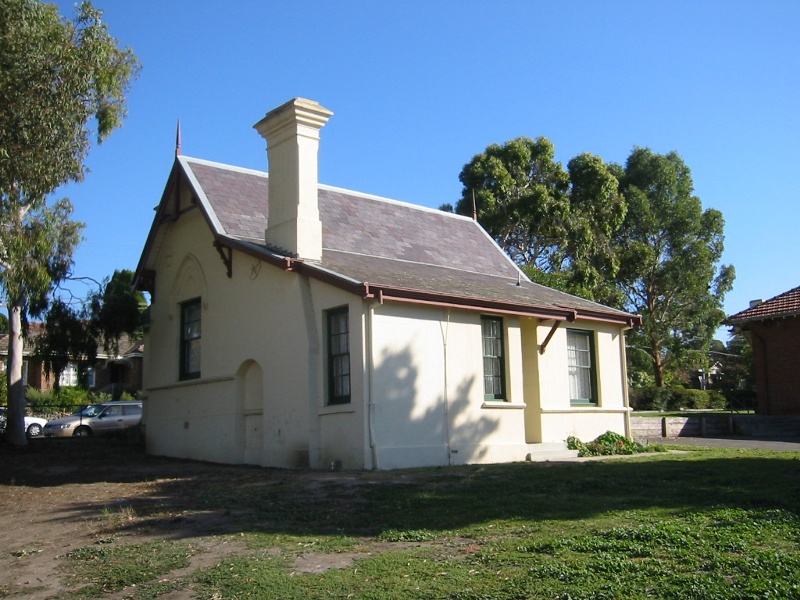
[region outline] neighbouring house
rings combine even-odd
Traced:
[[[116,352],[112,354],[106,351],[102,346],[98,346],[94,363],[87,374],[88,386],[93,391],[108,393],[115,397],[124,392],[135,394],[142,390],[142,369],[144,346],[142,341],[133,339],[124,334],[118,340]],[[25,344],[23,352],[23,367],[22,378],[25,386],[43,391],[51,390],[55,383],[54,377],[46,373],[42,359],[35,354],[35,337],[43,330],[44,324],[32,321],[28,326],[28,340]],[[61,375],[59,382],[60,386],[65,387],[78,385],[78,365],[70,362]],[[8,357],[9,334],[0,334],[0,373],[5,376]]]
[[[147,451],[151,454],[278,467],[367,469],[534,460],[563,452],[568,435],[589,440],[609,430],[626,434],[628,418],[624,330],[639,324],[641,318],[532,283],[473,219],[317,183],[319,131],[333,114],[315,102],[297,98],[270,112],[254,127],[267,141],[269,173],[177,155],[137,269],[137,287],[151,294],[150,321],[146,338],[144,409]]]
[[[757,398],[756,413],[763,415],[800,415],[800,286],[766,301],[756,300],[751,302],[749,308],[727,318],[725,323],[733,326],[747,337],[752,349]]]

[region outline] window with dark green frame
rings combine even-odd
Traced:
[[[481,317],[482,333],[484,380],[484,400],[505,400],[505,374],[503,328],[503,318],[491,317]]]
[[[572,405],[597,405],[597,381],[594,336],[593,331],[579,330],[567,330],[567,337],[569,377],[570,401]]]
[[[327,311],[328,363],[328,404],[345,404],[351,402],[350,386],[349,322],[349,314],[348,307]]]
[[[181,329],[179,378],[183,380],[200,378],[201,344],[201,302],[199,298],[181,304]]]

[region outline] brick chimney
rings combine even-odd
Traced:
[[[269,168],[269,203],[268,220],[265,238],[267,244],[299,258],[310,260],[322,260],[322,228],[318,207],[318,162],[319,132],[333,113],[312,100],[296,98],[265,114],[264,118],[254,125],[259,134],[266,139]]]

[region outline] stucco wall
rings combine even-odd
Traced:
[[[326,387],[324,379],[323,310],[350,303],[351,339],[360,340],[361,301],[352,295],[267,264],[239,252],[233,252],[233,277],[228,279],[224,265],[212,243],[212,237],[199,211],[186,214],[172,227],[156,264],[156,294],[152,306],[145,369],[146,393],[145,412],[148,452],[222,462],[243,462],[279,467],[321,466],[331,455],[320,451],[323,440],[338,460],[345,460],[349,468],[363,468],[363,452],[353,452],[353,446],[363,449],[364,417],[361,407],[334,418],[320,415],[324,410]],[[179,382],[180,303],[199,297],[202,301],[202,349],[201,379]],[[363,397],[359,365],[363,363],[361,347],[356,343],[350,353],[354,365],[353,398]],[[262,391],[254,396],[251,366],[256,365]],[[259,396],[261,410],[249,400]],[[186,426],[187,407],[192,416]]]
[[[609,430],[622,434],[626,434],[626,390],[624,378],[624,336],[619,325],[582,321],[560,324],[547,344],[542,354],[539,350],[552,329],[553,321],[540,321],[528,318],[523,324],[526,377],[525,381],[526,401],[526,417],[528,441],[534,443],[552,443],[565,441],[570,435],[585,440],[590,440]],[[598,401],[597,406],[571,406],[570,402],[567,351],[567,329],[586,329],[594,331]]]
[[[530,318],[504,315],[506,401],[484,401],[481,313],[423,305],[364,300],[360,297],[234,251],[231,278],[212,243],[213,239],[200,211],[190,211],[170,226],[156,262],[156,279],[145,365],[145,424],[149,453],[223,462],[259,464],[265,466],[359,469],[523,460],[540,443],[561,443],[571,434],[588,440],[610,429],[624,434],[625,414],[621,332],[618,326],[577,322],[568,327],[595,328],[599,399],[597,407],[570,407],[565,325],[556,331],[543,355],[538,350],[553,324]],[[347,305],[349,310],[351,403],[327,406],[325,311]],[[181,303],[200,297],[202,302],[202,342],[201,379],[179,382]]]
[[[523,395],[519,323],[516,317],[505,317],[506,345],[507,402],[484,402],[480,313],[443,308],[387,303],[376,306],[370,320],[373,334],[371,401],[373,405],[372,431],[379,468],[394,468],[415,465],[437,465],[524,460],[526,452],[523,411]]]

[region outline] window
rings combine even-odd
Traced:
[[[344,404],[350,402],[350,373],[349,340],[349,314],[347,307],[327,312],[328,360],[328,404]]]
[[[142,415],[142,406],[139,404],[134,404],[130,405],[123,405],[123,413],[125,416],[138,415]]]
[[[71,387],[79,385],[78,376],[78,369],[76,363],[68,362],[59,379],[59,385],[62,387]]]
[[[490,317],[481,317],[482,330],[484,381],[484,400],[505,400],[505,372],[504,357],[503,324],[502,318]]]
[[[181,335],[180,380],[200,378],[201,342],[201,303],[200,298],[181,304]]]
[[[567,330],[570,400],[572,405],[597,405],[595,355],[593,332],[582,330]]]

